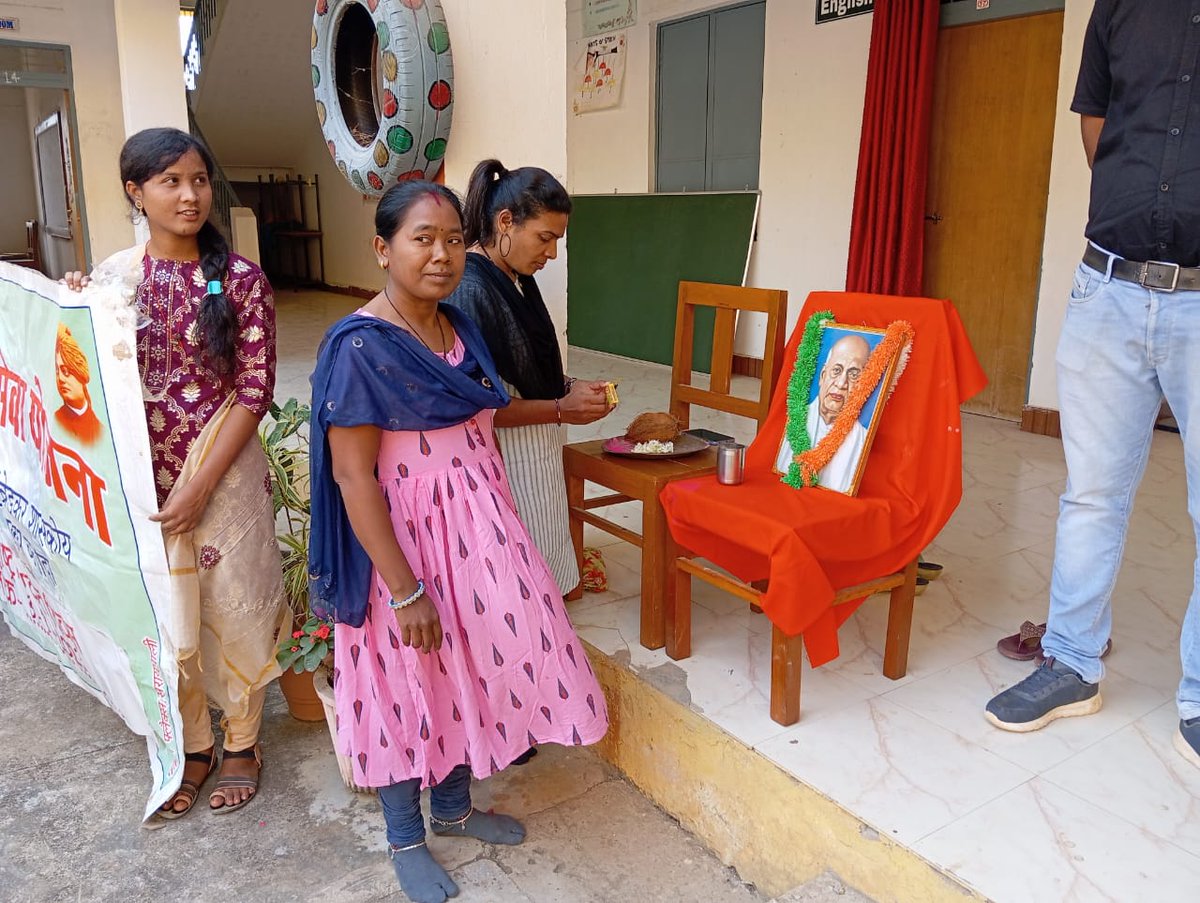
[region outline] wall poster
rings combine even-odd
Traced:
[[[624,75],[626,51],[626,32],[622,31],[590,38],[587,43],[583,71],[574,93],[573,110],[576,114],[615,107],[619,104]]]

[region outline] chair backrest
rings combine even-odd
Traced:
[[[754,419],[761,426],[768,414],[772,396],[782,366],[784,341],[783,326],[787,309],[787,291],[681,281],[678,296],[670,403],[670,410],[686,430],[690,424],[690,408],[693,404]],[[760,389],[758,399],[748,399],[731,394],[735,330],[738,311],[763,313],[766,317]],[[696,307],[715,308],[710,382],[707,389],[692,384]]]
[[[893,321],[904,320],[915,329],[912,352],[880,419],[857,497],[903,499],[906,506],[952,512],[961,492],[961,421],[959,405],[987,383],[954,306],[946,300],[861,293],[811,292],[803,306],[783,357],[783,375],[766,423],[746,453],[747,480],[753,472],[770,472],[780,447],[787,420],[787,382],[792,373],[807,318],[817,311],[831,310],[838,322],[884,329]],[[955,503],[946,508],[935,500],[951,497]]]

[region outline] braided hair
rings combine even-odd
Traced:
[[[215,282],[220,288],[218,292],[206,294],[200,305],[198,320],[205,356],[218,373],[227,373],[233,370],[236,358],[237,317],[232,303],[224,291],[224,283],[228,273],[229,248],[225,238],[211,221],[206,220],[196,236],[202,274],[210,288]],[[190,134],[174,128],[153,128],[140,131],[126,140],[120,155],[120,176],[123,184],[131,182],[140,187],[153,177],[165,171],[188,152],[195,151],[202,160],[211,180],[215,167],[213,156],[205,144]],[[127,195],[127,201],[134,207],[133,199]]]

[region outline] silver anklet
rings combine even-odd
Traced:
[[[466,822],[476,810],[472,806],[464,816],[456,820],[446,821],[430,815],[430,821],[436,823],[440,827],[460,827],[464,826]]]
[[[390,844],[389,845],[389,859],[393,859],[396,854],[413,850],[426,845],[426,839],[405,847],[396,847]]]

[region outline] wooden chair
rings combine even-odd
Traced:
[[[787,307],[786,291],[680,281],[678,298],[670,402],[670,410],[686,430],[690,423],[690,406],[695,405],[748,417],[763,424],[783,360],[783,324]],[[659,461],[612,456],[601,451],[602,439],[567,445],[563,450],[571,532],[576,555],[582,569],[583,533],[585,522],[641,548],[641,643],[649,649],[661,648],[665,642],[664,606],[672,565],[667,553],[670,538],[658,499],[662,489],[672,481],[715,472],[715,451],[710,448],[689,457]],[[746,399],[730,394],[735,325],[739,310],[766,314],[762,380],[758,399]],[[696,307],[715,308],[711,378],[708,389],[692,384],[693,346]],[[642,502],[641,534],[594,513],[593,509],[634,500]],[[585,498],[585,486],[590,480],[614,492],[594,498]]]
[[[906,675],[918,554],[946,524],[961,496],[961,424],[958,406],[986,383],[954,308],[948,301],[861,294],[816,292],[809,295],[784,357],[783,380],[790,378],[806,319],[815,311],[832,310],[839,321],[883,328],[896,319],[910,322],[915,333],[912,353],[882,416],[856,498],[818,488],[792,489],[772,469],[787,421],[787,389],[777,390],[767,421],[748,450],[744,484],[723,487],[707,476],[665,486],[661,500],[671,534],[672,584],[666,610],[667,655],[680,660],[691,655],[691,579],[695,576],[762,608],[772,620],[770,714],[774,721],[787,726],[799,720],[802,649],[816,668],[837,656],[837,629],[863,599],[878,591],[891,590],[882,672],[894,680]]]
[[[670,553],[674,570],[674,582],[666,610],[667,654],[675,660],[690,657],[691,651],[691,578],[695,576],[746,601],[760,610],[768,581],[759,581],[759,587],[741,581],[696,561],[693,555],[672,542]],[[917,559],[913,559],[903,570],[836,591],[831,604],[835,607],[857,602],[877,592],[890,590],[882,674],[894,680],[906,676],[917,572]],[[788,636],[778,625],[772,625],[770,717],[781,725],[791,725],[799,721],[803,635]]]
[[[0,261],[41,271],[42,267],[38,225],[36,219],[25,222],[27,236],[26,240],[27,248],[20,252],[0,254]]]

